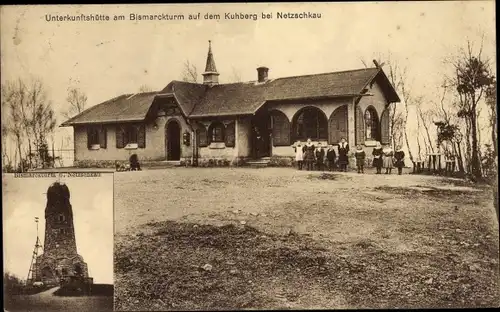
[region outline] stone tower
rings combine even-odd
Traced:
[[[49,284],[59,283],[60,279],[69,276],[80,276],[86,278],[88,277],[88,268],[82,257],[77,252],[72,207],[70,201],[70,193],[68,187],[64,184],[57,182],[51,185],[47,191],[47,202],[45,210],[45,234],[43,254],[38,257],[37,262],[37,269],[36,280]]]

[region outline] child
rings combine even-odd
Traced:
[[[383,149],[383,167],[386,169],[385,174],[391,174],[393,166],[393,160],[394,152],[391,146],[389,145]]]
[[[298,170],[302,170],[303,160],[303,148],[300,141],[298,141],[296,146],[294,147],[296,155],[295,154],[295,159],[297,163],[298,167]]]
[[[306,164],[306,167],[308,171],[313,170],[313,166],[315,158],[314,151],[315,151],[315,147],[310,138],[308,138],[306,143],[304,147],[303,148],[304,156],[304,160]]]
[[[132,154],[129,159],[130,165],[130,170],[133,171],[141,171],[141,169],[137,154]]]
[[[402,169],[404,166],[404,159],[405,155],[403,151],[401,146],[400,145],[397,149],[397,150],[394,155],[395,161],[395,167],[399,168],[398,169],[398,175],[401,175],[402,173]]]
[[[328,168],[329,171],[333,171],[334,169],[336,157],[336,153],[334,148],[333,145],[329,145],[326,155],[327,160]]]
[[[376,167],[376,174],[381,174],[381,169],[383,164],[382,159],[382,147],[379,141],[377,141],[376,146],[373,150],[372,152],[373,158],[373,166]]]
[[[348,159],[349,146],[344,137],[343,139],[342,137],[341,141],[338,146],[339,155],[338,162],[340,167],[340,171],[346,172],[347,171]]]
[[[317,170],[323,170],[323,165],[325,154],[325,152],[322,146],[321,147],[321,143],[318,143],[318,148],[315,153],[316,158],[316,162]]]
[[[364,173],[364,165],[366,154],[361,145],[358,145],[356,150],[355,153],[356,163],[358,171],[358,173]]]

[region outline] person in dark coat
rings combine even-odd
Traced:
[[[306,164],[306,168],[308,171],[313,170],[313,165],[315,160],[315,156],[314,151],[315,153],[315,147],[310,138],[306,140],[308,141],[307,142],[303,148],[304,154],[304,163]]]
[[[376,145],[373,150],[372,152],[373,158],[373,165],[376,169],[376,174],[381,174],[381,170],[383,163],[382,156],[383,152],[382,151],[383,149],[380,143],[380,142],[377,141]]]
[[[358,173],[364,173],[364,165],[366,154],[361,145],[358,145],[356,150],[355,153],[356,162]]]
[[[338,149],[339,155],[338,162],[340,169],[340,171],[346,172],[347,171],[348,159],[349,146],[345,139],[346,138],[342,138],[340,144],[339,142]]]
[[[334,148],[333,145],[329,145],[329,147],[326,153],[326,156],[328,168],[329,171],[333,171],[335,167],[336,153]]]
[[[258,128],[254,126],[253,130],[253,134],[254,142],[253,141],[254,147],[254,158],[259,158],[261,153],[262,137]]]
[[[141,169],[137,154],[132,154],[129,159],[130,165],[130,170],[133,171],[141,171]]]
[[[395,162],[395,166],[398,170],[398,175],[400,175],[402,174],[402,170],[405,165],[404,162],[405,155],[403,151],[401,146],[400,145],[394,155]]]
[[[324,168],[324,164],[325,152],[323,148],[320,143],[318,143],[318,147],[315,152],[316,160],[316,164],[317,170],[323,170]]]

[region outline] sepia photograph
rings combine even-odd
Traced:
[[[113,173],[93,173],[93,177],[75,177],[68,173],[31,173],[4,174],[2,179],[3,195],[3,210],[4,311],[113,311]]]
[[[75,230],[86,231],[104,219],[77,225],[77,206],[103,191],[113,195],[113,246],[96,246],[85,255],[79,245],[97,236],[75,235],[81,269],[97,284],[113,284],[115,311],[330,309],[484,308],[500,306],[497,104],[496,99],[496,25],[494,1],[411,1],[361,2],[255,3],[1,6],[2,167],[4,190],[12,190],[3,203],[13,207],[29,197],[20,196],[22,178],[5,180],[7,175],[54,174],[60,170],[83,176],[99,171],[113,173],[113,184],[99,184],[90,177],[80,178],[81,186],[66,183],[74,199]],[[5,268],[23,285],[34,278],[22,276],[36,237],[33,217],[43,223],[40,213],[23,213],[21,223],[31,230],[22,254],[11,252],[13,266]],[[44,201],[50,183],[25,188]],[[92,250],[109,259],[91,264]],[[54,281],[63,274],[49,266]],[[102,281],[97,279],[97,270],[102,270]]]

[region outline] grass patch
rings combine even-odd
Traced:
[[[351,178],[349,177],[338,174],[330,173],[326,172],[322,172],[320,175],[312,174],[311,174],[307,177],[310,179],[329,180],[347,180]]]
[[[5,296],[10,295],[32,295],[40,293],[45,291],[53,287],[54,286],[49,286],[46,285],[42,286],[37,286],[39,287],[31,286],[21,286],[11,289],[5,290],[4,293]]]
[[[415,196],[422,197],[430,200],[434,200],[438,199],[441,200],[445,199],[456,202],[460,204],[479,204],[484,198],[484,193],[482,190],[469,188],[460,188],[456,189],[450,188],[445,188],[429,186],[416,185],[411,187],[402,187],[380,186],[375,187],[373,190],[385,192],[391,194],[401,195],[407,198],[415,198]]]
[[[114,293],[114,289],[113,285],[107,284],[92,284],[90,290],[90,296],[107,296],[112,297]],[[83,291],[76,289],[73,287],[65,287],[63,286],[53,293],[56,296],[71,297],[80,296],[84,296]]]
[[[268,309],[283,308],[283,301],[294,302],[312,296],[312,289],[321,289],[329,297],[339,293],[351,308],[479,307],[494,306],[498,304],[498,271],[491,271],[499,261],[491,257],[493,253],[484,253],[480,259],[468,262],[461,258],[464,246],[458,246],[455,254],[448,254],[445,250],[430,254],[416,252],[394,253],[383,251],[376,242],[366,239],[354,242],[333,244],[328,248],[307,236],[294,233],[286,235],[271,235],[247,226],[226,225],[220,226],[170,222],[150,223],[153,230],[151,235],[125,236],[117,240],[115,250],[115,273],[116,279],[115,310],[226,309]],[[295,290],[279,297],[274,292],[281,282]],[[301,285],[298,289],[291,285]]]

